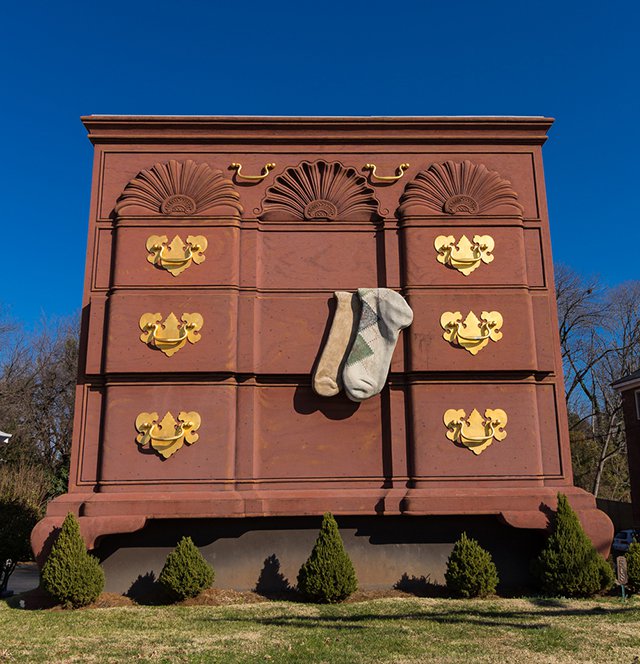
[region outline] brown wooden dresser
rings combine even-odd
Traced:
[[[608,550],[613,527],[589,493],[573,488],[541,150],[552,120],[540,117],[450,118],[139,117],[91,116],[83,118],[95,151],[82,325],[82,343],[69,492],[53,501],[32,535],[37,554],[68,511],[77,513],[88,546],[109,535],[140,532],[153,520],[215,520],[216,526],[236,520],[289,519],[332,513],[346,517],[392,518],[410,528],[414,517],[455,518],[458,525],[489,516],[513,528],[543,531],[559,490],[566,493],[600,552]],[[400,291],[414,311],[413,324],[401,333],[385,389],[359,405],[342,394],[323,399],[311,390],[311,376],[329,331],[334,308],[333,292],[376,287]]]

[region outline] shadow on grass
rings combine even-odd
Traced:
[[[563,607],[562,600],[539,598],[529,599],[535,606],[542,607],[542,611],[512,611],[465,609],[450,610],[444,609],[429,609],[393,614],[384,614],[371,612],[348,615],[330,615],[318,616],[284,615],[264,617],[203,617],[198,619],[205,621],[247,623],[281,627],[293,627],[310,629],[323,628],[342,630],[350,630],[367,629],[371,627],[362,623],[388,621],[416,621],[447,625],[465,625],[494,628],[508,628],[532,631],[548,629],[553,626],[544,618],[571,617],[597,617],[618,615],[638,611],[632,607],[610,609],[598,606],[584,609]]]
[[[38,588],[14,595],[6,599],[7,604],[11,609],[32,610],[51,609],[58,604],[43,588],[39,587]]]

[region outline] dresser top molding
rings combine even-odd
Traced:
[[[90,115],[81,118],[93,144],[132,143],[196,143],[252,144],[260,143],[279,144],[404,144],[493,144],[542,145],[546,140],[548,131],[554,120],[543,116],[503,117],[459,116],[441,117],[313,117],[259,116],[144,116]]]

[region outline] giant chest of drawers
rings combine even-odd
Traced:
[[[148,519],[321,514],[495,514],[516,527],[545,528],[544,504],[553,505],[557,490],[567,493],[597,545],[604,548],[611,533],[608,519],[595,509],[593,497],[572,486],[541,154],[550,120],[539,118],[186,118],[89,116],[83,120],[96,147],[83,313],[82,344],[69,493],[54,501],[33,535],[36,550],[68,510],[78,513],[88,545],[104,534],[138,530]],[[400,335],[387,385],[380,395],[356,405],[343,395],[323,399],[311,390],[311,375],[330,326],[336,290],[353,291],[361,287],[386,287],[402,292],[414,311],[414,323]]]

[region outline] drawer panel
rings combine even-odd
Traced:
[[[410,166],[397,186],[375,186],[375,194],[382,210],[388,210],[393,215],[406,184],[432,165],[450,160],[457,162],[469,160],[476,164],[482,164],[491,171],[497,171],[501,177],[507,179],[518,196],[518,202],[524,207],[524,218],[535,218],[540,216],[532,155],[530,150],[519,152],[511,148],[490,150],[428,146],[423,143],[395,147],[388,145],[381,151],[379,142],[353,147],[341,146],[339,150],[327,143],[323,134],[323,146],[306,145],[304,151],[288,151],[281,145],[263,145],[260,150],[238,151],[239,146],[213,151],[207,145],[195,150],[160,150],[151,152],[106,151],[102,176],[102,194],[98,214],[99,218],[108,219],[128,182],[144,169],[150,169],[155,163],[165,163],[172,159],[180,161],[192,160],[203,163],[231,178],[240,195],[244,219],[256,216],[261,208],[266,188],[274,184],[276,178],[284,173],[286,169],[306,161],[325,160],[338,161],[347,167],[352,167],[363,175],[368,175],[361,168],[372,161],[377,164],[379,173],[390,174],[395,172],[400,163],[409,162]],[[265,179],[263,186],[243,185],[228,168],[232,162],[242,163],[244,173],[259,173],[266,162],[275,162],[276,166]]]
[[[257,265],[258,269],[258,287],[266,289],[298,290],[303,289],[352,290],[378,283],[376,232],[372,229],[362,232],[334,232],[318,230],[310,232],[265,231],[259,233]]]
[[[538,321],[534,321],[529,291],[512,292],[501,290],[489,290],[464,292],[435,290],[411,291],[408,296],[408,301],[414,311],[414,323],[404,332],[408,335],[411,348],[411,355],[409,361],[411,371],[529,371],[541,369],[536,356],[535,335]],[[464,321],[471,310],[479,319],[484,311],[489,312],[498,311],[503,317],[502,338],[497,341],[489,340],[487,344],[474,355],[464,348],[454,346],[443,338],[444,330],[440,323],[443,312],[460,312]],[[478,336],[486,334],[486,329],[475,335],[461,327],[462,336]],[[549,335],[548,320],[541,320],[542,334]]]
[[[155,482],[168,483],[184,481],[223,480],[233,477],[236,386],[224,384],[212,385],[173,385],[120,385],[110,386],[106,389],[102,444],[102,482]],[[142,412],[157,412],[161,419],[168,410],[176,419],[180,411],[196,411],[201,418],[197,441],[191,445],[184,445],[166,460],[155,452],[143,450],[136,442],[137,432],[135,426],[137,416]]]
[[[456,225],[438,226],[412,226],[402,228],[401,234],[405,257],[405,277],[407,286],[438,286],[457,287],[506,285],[513,286],[523,286],[528,284],[525,256],[524,230],[521,226],[507,227],[483,225],[483,221],[478,221],[477,225],[460,226]],[[475,236],[488,236],[494,241],[494,250],[484,253],[487,258],[493,255],[493,260],[487,263],[481,260],[469,266],[478,265],[466,275],[456,269],[438,261],[438,254],[434,244],[437,238],[452,236],[456,242],[452,256],[464,259],[472,259],[478,256],[478,252],[467,249],[460,243],[464,235],[472,245]],[[527,246],[527,251],[537,254],[528,258],[534,266],[541,262],[540,243]]]
[[[332,323],[335,307],[333,294],[317,294],[315,295],[261,295],[256,298],[256,330],[254,346],[255,358],[255,372],[265,374],[310,374],[321,353]],[[402,335],[395,349],[391,370],[400,371],[404,367]]]
[[[383,446],[388,443],[393,426],[384,428],[390,414],[383,408],[382,399],[378,396],[360,404],[353,403],[342,393],[330,399],[317,396],[309,386],[263,386],[256,388],[255,399],[256,416],[255,421],[255,477],[260,478],[318,478],[381,477],[383,473]]]
[[[122,286],[186,287],[195,285],[214,286],[237,286],[239,282],[238,262],[240,229],[233,227],[211,227],[176,226],[134,227],[118,227],[113,282],[115,287]],[[149,262],[146,257],[153,255],[146,249],[148,238],[155,236],[167,236],[169,244],[177,235],[185,244],[189,236],[201,236],[206,239],[207,247],[204,252],[205,260],[198,264],[192,261],[188,267],[175,276],[168,271]],[[164,251],[163,255],[176,259],[170,251]],[[178,258],[185,257],[183,252],[178,254]],[[170,265],[180,267],[180,263]]]
[[[559,442],[556,422],[557,418],[552,397],[552,386],[546,385],[503,383],[444,383],[438,384],[415,384],[411,387],[415,477],[439,479],[446,478],[519,478],[540,476],[544,473],[556,473],[559,469]],[[449,440],[443,418],[448,409],[462,409],[468,417],[475,408],[483,417],[486,409],[503,409],[507,415],[506,436],[502,441],[496,440],[478,455],[464,446]],[[545,411],[551,406],[552,412],[539,412],[539,394],[543,395],[542,404]]]
[[[117,291],[109,300],[106,360],[106,373],[165,372],[230,372],[235,370],[237,313],[237,292],[211,291],[203,292],[166,290],[145,292]],[[201,313],[204,322],[200,334],[200,339],[195,345],[188,342],[170,357],[159,350],[153,349],[140,340],[141,330],[139,326],[140,317],[146,313],[161,313],[164,320],[172,311],[179,320],[183,313]]]

